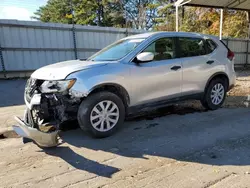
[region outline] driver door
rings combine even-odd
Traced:
[[[154,60],[149,62],[143,62],[139,63],[133,65],[131,69],[131,74],[133,82],[132,84],[133,92],[133,101],[134,105],[144,104],[151,102],[164,100],[171,99],[181,96],[182,69],[182,66],[179,60],[180,59],[176,59],[176,47],[175,38],[170,38],[167,37],[158,39],[148,46],[143,52],[152,52],[154,55]]]

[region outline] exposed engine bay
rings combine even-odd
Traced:
[[[71,96],[68,91],[71,85],[74,80],[54,81],[47,81],[34,79],[30,78],[27,82],[24,95],[25,101],[27,108],[24,114],[23,120],[17,117],[16,119],[21,127],[14,126],[14,130],[20,135],[31,139],[39,145],[45,147],[55,146],[57,141],[58,134],[57,134],[60,129],[60,125],[65,122],[71,120],[75,120],[77,117],[77,111],[82,98]],[[62,83],[63,82],[68,82],[68,84]]]

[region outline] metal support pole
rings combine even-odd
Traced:
[[[178,11],[179,7],[177,4],[176,9],[176,32],[179,32],[179,15]]]
[[[220,32],[219,30],[220,34],[219,35],[221,41],[222,39],[223,25],[223,9],[221,9],[220,14]]]

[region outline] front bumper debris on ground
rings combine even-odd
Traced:
[[[19,135],[22,137],[31,139],[32,140],[37,144],[42,147],[53,147],[58,145],[59,141],[59,134],[58,136],[59,131],[57,130],[52,132],[46,133],[39,130],[35,128],[33,128],[26,124],[24,121],[17,117],[15,117],[16,121],[18,122],[19,126],[13,126],[14,131]]]

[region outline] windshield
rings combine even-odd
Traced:
[[[145,40],[144,38],[141,38],[137,39],[131,39],[121,40],[114,43],[100,51],[95,54],[88,59],[88,60],[97,61],[109,61],[118,60],[125,56],[132,51],[144,40]]]

